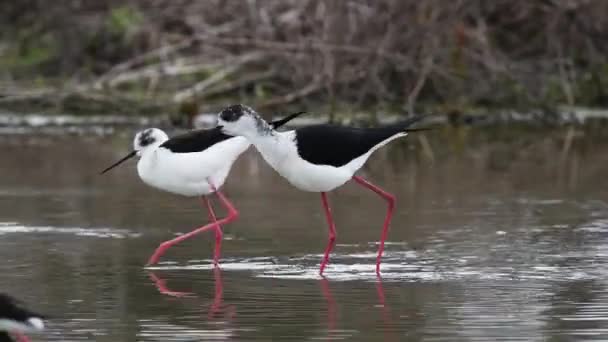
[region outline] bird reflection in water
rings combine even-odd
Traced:
[[[215,289],[214,293],[214,297],[208,311],[208,318],[212,319],[222,315],[224,312],[226,317],[229,321],[232,321],[236,313],[236,309],[234,305],[225,306],[223,302],[223,282],[220,268],[216,267],[213,268],[214,284]],[[153,272],[148,272],[149,277],[154,283],[159,292],[164,295],[175,297],[200,297],[191,292],[187,292],[175,291],[168,288],[166,281]]]
[[[336,338],[332,334],[338,333],[342,330],[336,330],[337,311],[336,302],[332,294],[329,280],[323,276],[320,280],[321,290],[327,304],[327,330],[328,334],[327,338],[330,339]],[[379,276],[375,285],[378,299],[378,303],[377,307],[381,308],[382,312],[381,314],[382,320],[382,328],[387,334],[384,339],[386,341],[397,341],[395,334],[389,334],[393,325],[390,308],[386,302],[386,299],[382,280]]]
[[[194,296],[194,293],[190,292],[183,292],[173,291],[169,289],[166,285],[166,280],[161,278],[154,273],[149,271],[148,275],[150,279],[154,282],[156,287],[161,294],[174,297],[179,297]]]
[[[331,292],[328,279],[323,276],[320,281],[322,292],[325,299],[327,303],[327,314],[328,334],[335,330],[336,318],[336,304]]]
[[[376,288],[378,299],[378,305],[382,311],[382,319],[384,327],[383,328],[385,332],[389,332],[393,324],[391,316],[390,308],[386,303],[384,287],[383,286],[382,279],[378,276],[376,284]],[[394,340],[394,336],[390,336],[393,338],[388,338],[388,335],[384,340]]]

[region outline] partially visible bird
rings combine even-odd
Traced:
[[[27,342],[30,340],[23,334],[33,332],[39,332],[45,329],[45,325],[43,321],[44,316],[33,312],[25,308],[14,298],[6,294],[0,293],[0,342],[14,341],[13,337],[20,342]]]
[[[422,116],[414,116],[397,123],[375,128],[359,128],[330,125],[313,125],[286,132],[278,132],[252,109],[242,105],[234,105],[223,110],[218,117],[218,124],[225,134],[245,137],[253,144],[267,162],[281,175],[297,188],[305,191],[320,192],[323,205],[329,226],[329,240],[319,272],[322,275],[328,261],[330,252],[335,244],[336,235],[335,226],[327,199],[326,193],[342,185],[351,179],[376,193],[388,202],[388,211],[384,222],[376,264],[376,273],[380,275],[380,267],[384,246],[393,212],[395,200],[394,196],[358,176],[354,175],[364,164],[373,152],[395,139],[406,136],[410,132],[425,130],[410,127],[422,119]]]
[[[148,265],[156,264],[165,251],[172,246],[197,234],[210,229],[215,229],[214,265],[218,265],[223,234],[220,225],[234,221],[238,216],[238,212],[233,205],[219,190],[224,183],[233,164],[240,155],[250,146],[250,142],[242,137],[236,137],[222,133],[221,129],[217,128],[196,130],[170,138],[162,130],[155,128],[150,128],[137,133],[133,142],[133,151],[101,172],[105,173],[129,159],[136,156],[140,157],[137,166],[138,175],[147,184],[158,189],[185,196],[201,196],[209,214],[210,223],[178,237],[164,242],[160,245],[148,260]],[[227,217],[218,220],[207,195],[215,193],[228,212]],[[305,112],[298,112],[269,124],[274,128],[280,127]]]

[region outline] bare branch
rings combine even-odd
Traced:
[[[175,93],[173,97],[173,101],[178,103],[195,96],[201,93],[211,86],[216,84],[242,68],[246,64],[252,61],[259,60],[263,55],[262,53],[256,52],[242,56],[238,61],[232,61],[225,67],[204,80],[195,84],[188,88]]]

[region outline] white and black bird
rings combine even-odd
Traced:
[[[27,333],[43,331],[45,327],[43,315],[33,312],[25,308],[14,298],[6,294],[0,293],[0,342],[10,341],[14,341],[13,337],[18,341],[23,342],[27,342],[30,340],[23,334]]]
[[[169,192],[185,196],[201,196],[209,214],[210,223],[176,238],[161,243],[149,259],[148,265],[155,264],[168,248],[192,236],[210,229],[215,229],[214,265],[218,264],[220,255],[222,236],[221,225],[235,220],[238,216],[238,212],[233,205],[218,189],[223,185],[234,162],[250,146],[250,142],[245,138],[226,135],[220,129],[216,128],[196,130],[170,138],[162,130],[155,128],[150,128],[137,133],[133,142],[133,151],[101,172],[105,173],[129,159],[136,156],[140,158],[137,165],[138,176],[148,185]],[[225,218],[217,220],[211,204],[207,195],[216,193],[221,203],[226,207],[228,214]],[[297,112],[270,124],[274,129],[279,127],[305,112]]]
[[[388,211],[384,222],[376,264],[376,272],[379,276],[381,259],[393,211],[395,200],[394,196],[354,174],[361,168],[373,152],[395,139],[406,136],[408,132],[418,131],[427,129],[410,128],[413,124],[421,120],[423,116],[415,116],[398,123],[375,128],[353,128],[326,124],[309,126],[286,132],[277,132],[252,109],[242,105],[235,105],[225,109],[219,114],[218,123],[225,134],[245,137],[252,143],[270,165],[293,185],[301,190],[321,193],[322,202],[329,226],[329,239],[320,268],[320,274],[322,275],[328,261],[329,255],[335,243],[336,235],[335,226],[327,200],[326,193],[344,184],[351,179],[374,192],[387,201]]]

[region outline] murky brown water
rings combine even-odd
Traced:
[[[34,308],[52,315],[47,336],[33,336],[38,341],[200,341],[204,340],[263,341],[338,339],[357,341],[474,341],[507,340],[536,341],[607,340],[608,336],[608,142],[578,136],[568,153],[563,153],[563,131],[518,135],[516,140],[500,134],[476,136],[469,131],[451,134],[441,131],[428,136],[434,148],[433,163],[421,151],[419,140],[411,137],[409,143],[395,144],[374,156],[362,175],[398,195],[398,203],[383,265],[384,280],[380,283],[374,276],[375,251],[385,210],[384,203],[368,191],[351,184],[331,195],[338,232],[338,244],[324,281],[316,273],[327,234],[318,194],[298,192],[281,179],[252,151],[237,162],[225,190],[241,212],[240,220],[226,227],[222,272],[214,272],[210,265],[213,236],[204,234],[168,251],[159,267],[145,269],[143,265],[158,243],[202,224],[207,216],[196,199],[173,196],[144,186],[137,177],[133,164],[101,177],[97,172],[128,150],[131,137],[119,135],[113,137],[40,135],[0,135],[1,160],[0,167],[0,289],[19,297]],[[163,286],[172,291],[192,293],[178,299],[158,292]]]

